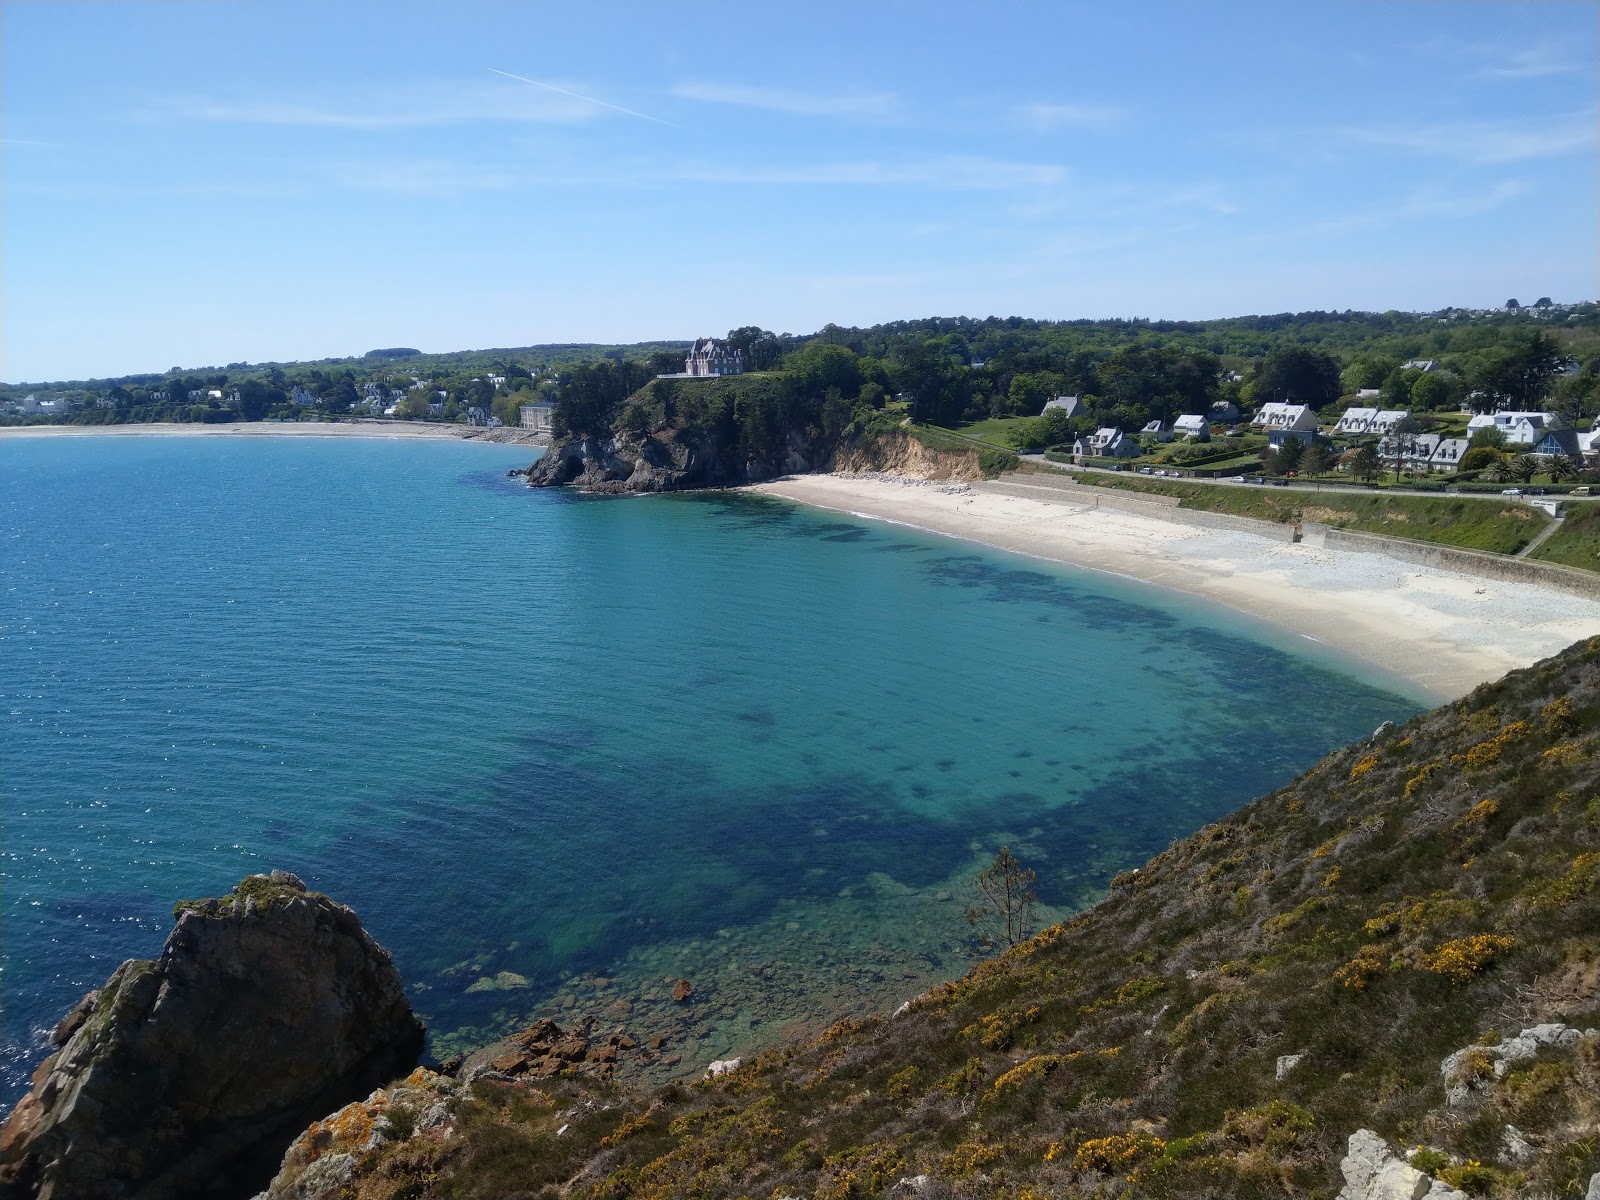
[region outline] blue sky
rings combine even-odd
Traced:
[[[1590,3],[1383,2],[898,4],[711,5],[205,2],[164,4],[10,2],[3,6],[3,378],[81,377],[185,366],[354,354],[389,344],[440,350],[550,342],[686,338],[749,323],[791,332],[928,315],[1207,317],[1311,308],[1409,309],[1597,296],[1597,5]]]

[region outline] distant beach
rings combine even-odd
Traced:
[[[262,436],[366,437],[404,439],[439,439],[472,440],[490,443],[534,444],[541,437],[518,429],[470,427],[446,423],[369,421],[339,422],[285,422],[235,422],[216,424],[190,423],[159,423],[104,425],[43,425],[0,427],[0,438],[107,436],[255,437]]]
[[[1309,544],[1292,545],[1247,533],[1192,527],[1113,509],[853,476],[804,475],[753,486],[753,490],[813,506],[896,522],[1050,560],[1127,576],[1212,600],[1318,642],[1402,680],[1439,700],[1455,699],[1477,685],[1550,655],[1582,637],[1600,633],[1600,602],[1529,584],[1504,582],[1406,563],[1377,554],[1333,550]]]

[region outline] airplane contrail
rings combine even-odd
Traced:
[[[670,127],[677,127],[671,122],[646,114],[537,80],[490,67],[491,72],[526,83],[566,96],[606,108],[634,117]]]

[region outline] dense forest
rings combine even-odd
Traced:
[[[1365,389],[1379,390],[1383,407],[1427,411],[1553,406],[1575,424],[1593,416],[1600,403],[1600,305],[1586,304],[1422,314],[1310,312],[1195,322],[1116,320],[1041,321],[1022,318],[927,318],[856,329],[829,324],[812,335],[777,334],[752,325],[728,332],[726,341],[743,353],[748,371],[776,373],[780,384],[751,391],[763,413],[732,412],[692,418],[742,424],[753,439],[764,420],[810,423],[847,421],[898,400],[913,421],[949,426],[986,417],[1035,416],[1053,394],[1079,395],[1084,405],[1076,426],[1112,425],[1131,430],[1224,400],[1248,412],[1268,400],[1306,403],[1327,415]],[[12,409],[28,394],[65,401],[54,414],[12,415],[9,420],[96,423],[253,420],[384,415],[405,419],[465,420],[472,409],[513,424],[519,404],[542,398],[556,401],[559,430],[588,434],[626,419],[636,431],[650,420],[675,421],[672,390],[657,388],[638,406],[627,402],[657,375],[680,370],[686,343],[656,342],[630,346],[560,345],[429,355],[404,347],[375,350],[360,358],[302,364],[245,364],[110,379],[2,386],[0,393]],[[1080,431],[1064,424],[1050,441]],[[1431,359],[1432,370],[1407,365]]]

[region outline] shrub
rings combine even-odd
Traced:
[[[1515,945],[1515,939],[1508,936],[1495,934],[1479,934],[1443,943],[1425,955],[1422,963],[1423,969],[1446,977],[1456,982],[1468,982],[1497,958],[1510,951]]]
[[[1080,1145],[1074,1155],[1074,1167],[1081,1171],[1096,1171],[1108,1173],[1124,1174],[1140,1162],[1154,1158],[1164,1150],[1166,1143],[1160,1138],[1143,1132],[1113,1135],[1089,1140]]]

